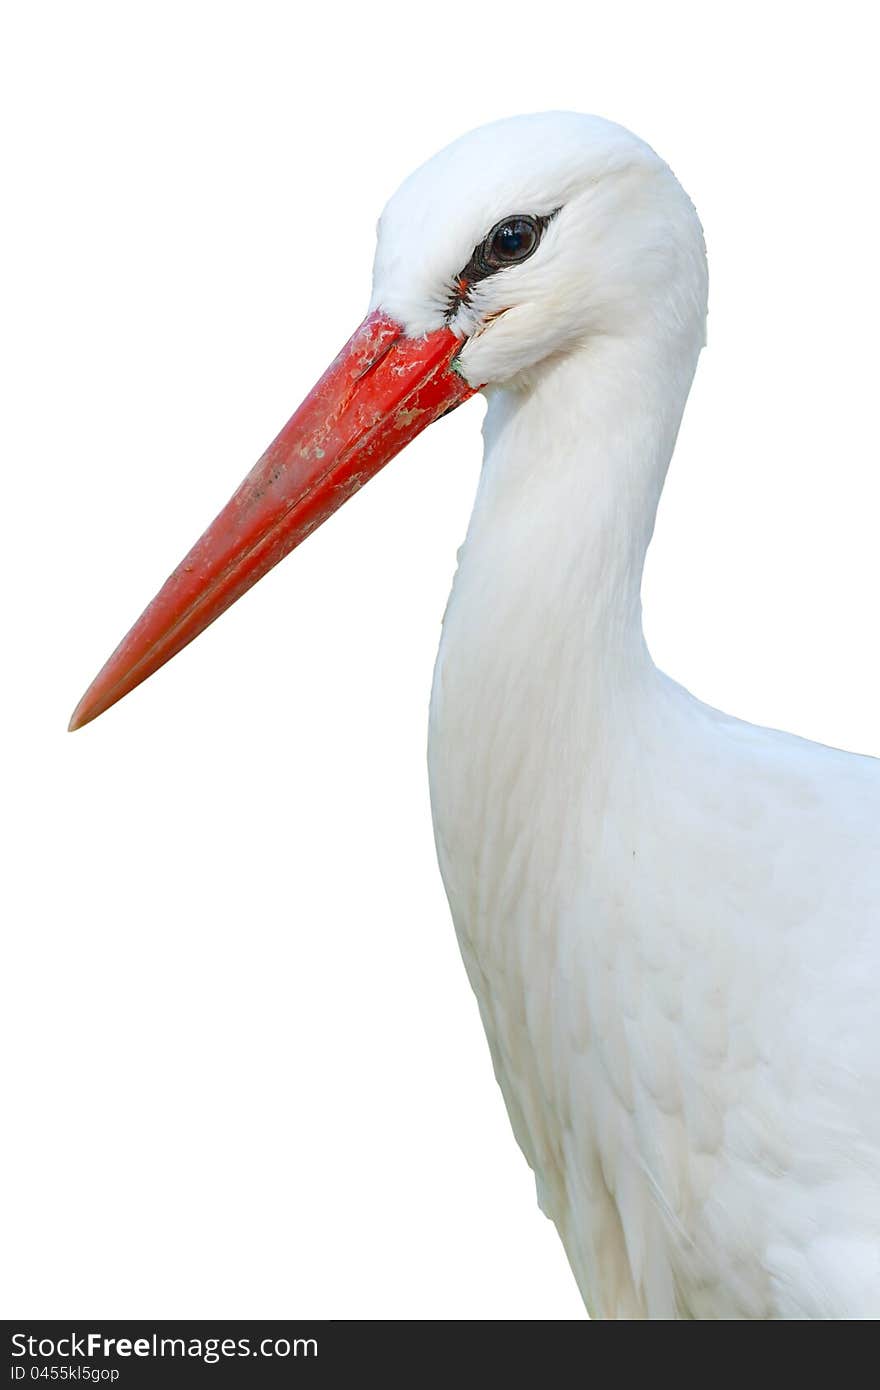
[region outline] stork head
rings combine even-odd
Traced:
[[[706,275],[702,233],[693,205],[665,163],[645,143],[620,126],[594,116],[551,112],[502,120],[470,132],[434,156],[408,178],[386,206],[379,223],[372,301],[416,337],[448,324],[461,340],[456,365],[473,388],[502,383],[528,384],[535,366],[564,354],[595,335],[631,334],[659,317],[694,320],[699,327],[705,317]]]
[[[223,510],[163,586],[83,696],[70,722],[73,730],[97,717],[181,650],[427,426],[485,385],[526,386],[549,364],[598,335],[619,336],[704,320],[705,266],[700,228],[691,204],[667,167],[644,143],[620,127],[588,115],[549,113],[490,124],[459,139],[416,171],[392,198],[380,219],[371,312]]]

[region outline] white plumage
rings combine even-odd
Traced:
[[[515,1134],[536,1175],[540,1204],[557,1225],[588,1308],[598,1317],[835,1318],[880,1317],[880,764],[736,721],[707,707],[654,668],[642,637],[639,586],[658,499],[704,336],[707,282],[701,227],[691,204],[666,166],[636,137],[597,118],[554,113],[502,122],[465,136],[415,173],[391,201],[381,220],[373,299],[415,335],[442,325],[455,275],[493,224],[509,214],[554,215],[534,256],[476,284],[452,324],[465,338],[459,369],[488,395],[483,473],[443,630],[431,704],[429,764],[439,860],[462,950]]]

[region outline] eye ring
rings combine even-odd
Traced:
[[[495,271],[527,260],[538,247],[543,229],[542,221],[529,214],[519,214],[503,218],[492,228],[478,249],[478,262],[486,275]]]
[[[493,226],[483,241],[475,247],[470,259],[451,283],[446,313],[447,321],[452,321],[461,306],[469,303],[469,295],[473,286],[507,267],[525,262],[537,249],[547,226],[561,209],[557,208],[548,215],[514,214],[508,215]]]

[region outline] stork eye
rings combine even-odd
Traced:
[[[469,261],[455,278],[451,287],[446,316],[449,321],[453,319],[461,305],[469,303],[469,292],[474,285],[508,266],[523,262],[534,253],[547,226],[560,208],[546,215],[516,214],[506,217],[495,225],[481,243],[476,246]]]
[[[529,216],[517,216],[499,223],[491,231],[483,244],[483,260],[488,268],[498,268],[525,260],[535,251],[540,237],[540,228],[536,218]]]

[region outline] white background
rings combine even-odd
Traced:
[[[404,174],[463,129],[503,114],[558,106],[598,111],[634,128],[668,159],[697,203],[706,228],[712,273],[710,336],[680,439],[645,580],[646,625],[656,660],[701,696],[738,715],[878,754],[878,267],[876,46],[865,5],[541,4],[95,4],[10,4],[0,45],[3,150],[4,650],[5,1138],[4,1315],[580,1318],[583,1312],[555,1232],[536,1209],[532,1179],[511,1135],[460,961],[434,859],[424,759],[427,696],[441,613],[479,468],[479,401],[428,433],[187,652],[92,727],[68,737],[68,712],[105,657],[360,319],[367,303],[376,214]]]

